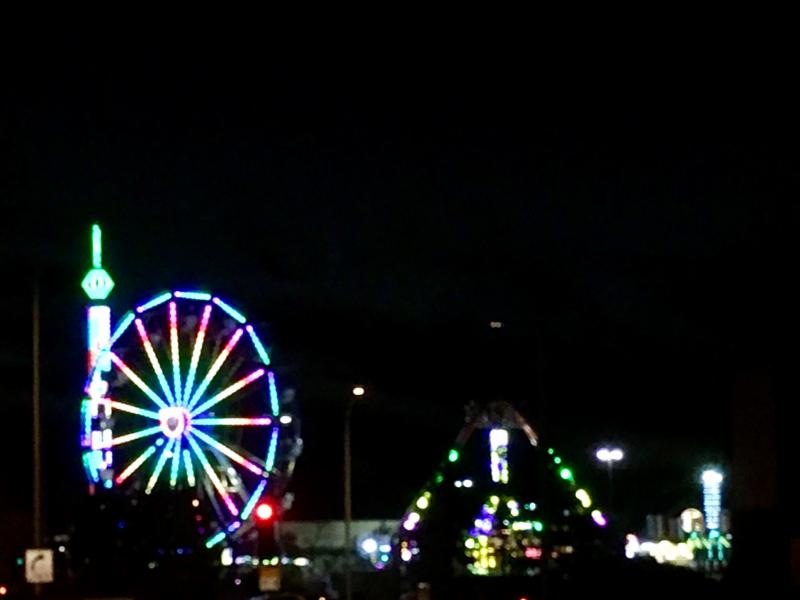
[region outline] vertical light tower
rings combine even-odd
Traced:
[[[111,418],[111,405],[107,397],[108,385],[103,376],[111,369],[110,361],[105,352],[111,342],[111,313],[106,301],[114,286],[114,282],[108,273],[102,266],[102,233],[99,225],[95,223],[92,227],[92,266],[83,279],[81,285],[89,299],[87,314],[88,381],[85,392],[88,397],[83,400],[81,406],[81,444],[84,449],[83,462],[91,481],[89,493],[93,493],[96,484],[102,484],[106,488],[111,488],[113,484],[113,464]]]
[[[720,535],[721,497],[721,487],[723,480],[723,474],[717,469],[708,469],[702,472],[701,478],[703,489],[703,508],[705,523],[706,537],[709,542],[708,551],[708,559],[713,561],[715,549],[719,560],[724,560],[723,542]]]

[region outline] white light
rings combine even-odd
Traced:
[[[464,483],[460,480],[456,480],[454,483],[454,486],[457,488],[461,488],[463,484]]]
[[[624,458],[624,454],[622,450],[618,448],[601,448],[596,451],[596,456],[599,461],[607,463],[611,463],[620,461]]]
[[[292,421],[292,417],[287,415],[285,415],[280,417],[280,423],[286,425],[286,424],[290,424]]]
[[[391,552],[391,545],[389,544],[383,544],[379,546],[379,551],[383,553],[387,553]]]
[[[463,487],[467,488],[471,488],[473,485],[473,481],[470,479],[466,479],[462,481],[462,483]]]
[[[310,563],[309,559],[305,557],[298,557],[294,559],[293,563],[295,566],[302,567],[308,566]]]
[[[707,470],[702,473],[702,482],[707,485],[720,484],[723,480],[723,476],[720,472],[713,470]]]
[[[492,429],[490,433],[490,444],[492,449],[496,449],[500,446],[504,446],[508,444],[508,431],[504,429]]]
[[[401,558],[404,562],[408,562],[412,559],[412,555],[411,551],[407,548],[403,548],[401,551]]]
[[[378,549],[378,545],[377,541],[373,538],[367,538],[362,541],[361,548],[365,554],[371,554],[375,553]]]
[[[233,552],[231,548],[224,548],[221,553],[221,564],[224,566],[228,566],[232,565],[234,561],[233,558]]]
[[[352,394],[357,397],[364,396],[366,391],[364,387],[360,385],[359,385],[352,387]]]

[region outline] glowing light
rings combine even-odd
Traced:
[[[685,533],[700,532],[702,531],[703,515],[697,508],[688,508],[680,513],[681,528]]]
[[[456,449],[451,449],[448,454],[448,460],[449,462],[454,463],[458,461],[460,455],[458,450]]]
[[[591,517],[596,524],[601,527],[605,527],[607,524],[607,520],[600,510],[593,510],[591,513]]]
[[[273,415],[277,417],[279,413],[279,402],[274,373],[270,370],[268,374],[269,387],[269,391],[271,407]]]
[[[149,301],[144,304],[139,306],[135,309],[137,313],[141,313],[160,305],[172,298],[172,292],[166,292],[156,296]]]
[[[209,463],[204,453],[192,436],[187,437],[191,448],[200,462],[209,478],[228,509],[233,516],[238,516],[238,510],[232,500],[216,473]]]
[[[237,329],[220,354],[214,362],[198,388],[194,393],[192,399],[188,404],[189,410],[196,404],[205,392],[208,386],[213,378],[219,370],[243,334],[243,329]]]
[[[192,425],[218,426],[268,426],[272,424],[272,419],[268,417],[256,418],[220,417],[222,418],[204,418],[192,419]]]
[[[113,289],[115,284],[113,280],[105,269],[101,268],[92,268],[85,276],[81,283],[81,286],[89,298],[96,301],[105,300]]]
[[[535,547],[526,547],[524,552],[525,558],[536,560],[541,559],[543,552],[541,548]]]
[[[170,487],[175,489],[179,473],[181,453],[182,440],[179,436],[176,440],[175,450],[173,450],[170,474]]]
[[[209,549],[216,545],[226,538],[226,534],[224,531],[220,531],[206,541],[205,546]]]
[[[193,349],[183,397],[187,402],[190,397],[195,378],[200,355],[201,353],[212,308],[212,305],[208,304],[204,309]]]
[[[121,402],[110,400],[107,404],[112,408],[121,411],[158,420],[160,419],[159,414],[153,411],[140,408]]]
[[[599,461],[607,463],[611,463],[620,461],[624,458],[624,454],[622,450],[618,448],[604,448],[597,449],[596,456]]]
[[[229,397],[259,378],[264,375],[264,369],[258,369],[217,394],[198,407],[194,408],[191,413],[192,416],[202,413]]]
[[[372,554],[377,552],[378,548],[378,543],[375,539],[370,537],[363,540],[361,544],[361,548],[364,553],[368,554]]]
[[[592,501],[587,491],[583,489],[579,489],[575,492],[575,496],[579,501],[584,508],[588,508],[592,506]]]
[[[150,340],[142,321],[138,317],[135,321],[135,325],[147,356],[156,374],[162,389],[170,404],[174,404],[175,400],[172,394]]]
[[[178,336],[177,315],[177,306],[174,301],[169,303],[169,318],[170,340],[175,396],[176,403],[181,405],[181,388],[180,361]]]
[[[103,350],[108,347],[111,335],[111,319],[110,308],[107,306],[96,306],[89,306],[88,313],[88,334],[89,364],[90,368],[94,367]],[[106,371],[110,370],[110,363],[106,357],[99,365],[100,371]]]
[[[412,554],[410,550],[408,548],[404,548],[402,549],[401,550],[401,560],[405,562],[409,562],[412,558]]]
[[[428,508],[429,504],[429,500],[425,496],[421,496],[421,497],[417,499],[416,504],[417,508],[421,509],[419,510],[424,510]]]
[[[250,337],[258,355],[263,364],[268,366],[271,362],[268,354],[256,333],[252,325],[247,325],[246,329]]]
[[[153,435],[161,431],[161,427],[152,427],[140,431],[112,438],[111,446],[115,446],[127,443],[139,439]]]
[[[539,521],[534,521],[532,522],[533,528],[534,530],[538,532],[542,532],[544,528],[543,522]]]
[[[275,462],[279,431],[279,430],[276,426],[272,431],[267,456],[265,463],[265,470],[267,473],[271,472]]]
[[[189,291],[174,291],[174,297],[184,299],[203,301],[211,300],[212,297],[211,294],[205,292]]]
[[[279,422],[284,425],[291,424],[293,420],[291,416],[287,415],[284,415],[280,417]]]
[[[226,303],[220,299],[215,296],[212,301],[217,305],[225,312],[234,319],[243,325],[246,321],[246,318],[240,313],[231,306]]]
[[[147,460],[156,452],[157,448],[154,444],[148,448],[124,469],[115,479],[116,483],[119,484],[124,481],[140,467]]]
[[[512,524],[512,530],[517,531],[530,531],[533,527],[533,523],[526,521],[519,521]]]
[[[636,535],[632,534],[626,534],[625,554],[628,559],[632,559],[635,558],[639,551],[640,547],[639,539]]]
[[[560,470],[559,474],[561,478],[565,480],[572,481],[573,479],[573,475],[572,471],[568,468],[565,467]]]
[[[159,411],[160,429],[167,438],[172,439],[176,439],[181,437],[186,429],[189,420],[187,412],[184,408],[176,406],[172,406],[163,409]]]
[[[256,518],[259,520],[264,521],[270,520],[274,514],[274,509],[269,503],[265,502],[258,505],[255,511]]]
[[[130,380],[155,403],[161,408],[167,408],[167,404],[140,379],[115,353],[111,352],[109,354],[112,361],[117,367],[121,369],[128,378]]]
[[[508,431],[504,429],[492,429],[489,434],[490,446],[490,460],[492,480],[496,483],[508,483],[509,476],[507,455],[508,449]]]
[[[463,487],[465,488],[469,488],[473,487],[473,481],[470,479],[464,479],[462,482]]]
[[[703,471],[701,478],[703,486],[703,510],[705,517],[705,522],[706,530],[710,532],[715,532],[719,530],[720,526],[721,500],[721,486],[723,479],[722,473],[717,470],[711,469]]]
[[[129,311],[122,317],[109,341],[109,347],[112,346],[127,329],[133,322],[135,318],[135,314],[131,311]]]
[[[233,554],[232,548],[224,548],[221,553],[220,559],[222,566],[230,566],[234,563]]]
[[[244,520],[248,519],[254,507],[263,493],[267,485],[268,481],[267,479],[262,479],[252,494],[243,508],[241,514],[241,519]]]
[[[174,447],[175,440],[171,438],[162,450],[160,454],[153,472],[148,482],[145,490],[145,494],[150,494],[154,488],[167,459],[171,457],[172,448]]]
[[[196,483],[192,461],[191,456],[187,448],[182,451],[184,462],[184,464],[187,476],[187,481],[190,487],[194,487]]]
[[[197,429],[192,429],[191,435],[196,436],[202,440],[207,444],[237,463],[246,468],[257,475],[261,475],[263,472],[260,467],[224,445],[220,443],[210,436]]]

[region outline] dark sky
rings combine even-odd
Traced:
[[[284,385],[295,386],[302,407],[306,452],[297,467],[295,518],[330,517],[339,511],[340,409],[351,382],[365,382],[371,395],[355,416],[356,516],[397,516],[459,432],[465,402],[507,398],[534,421],[543,413],[547,438],[590,472],[589,450],[600,441],[613,438],[629,447],[628,486],[649,491],[636,508],[671,509],[692,497],[692,479],[704,461],[727,458],[727,407],[737,373],[769,361],[769,348],[792,302],[796,228],[797,122],[789,99],[766,72],[750,81],[744,73],[698,68],[690,73],[670,65],[632,65],[629,71],[589,66],[555,75],[532,61],[475,64],[451,59],[341,60],[317,56],[310,60],[233,63],[200,60],[48,61],[43,69],[12,69],[0,107],[0,264],[6,285],[0,307],[7,317],[0,352],[3,387],[0,418],[10,432],[0,438],[1,455],[18,457],[7,467],[20,486],[0,488],[0,503],[19,510],[29,502],[29,322],[32,273],[40,272],[43,295],[43,372],[48,488],[69,506],[82,494],[76,431],[83,365],[82,278],[88,263],[88,228],[95,219],[104,225],[106,266],[117,281],[112,304],[117,315],[156,290],[194,284],[219,291],[265,324]],[[60,526],[69,512],[56,506],[52,518]],[[502,320],[506,328],[490,331],[489,320]]]

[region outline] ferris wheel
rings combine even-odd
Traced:
[[[263,496],[280,497],[301,447],[296,421],[289,404],[281,401],[270,357],[254,327],[241,312],[217,296],[204,291],[184,290],[162,292],[121,316],[112,333],[109,307],[97,302],[104,301],[114,284],[97,260],[83,284],[94,303],[88,308],[89,336],[89,376],[82,405],[82,432],[83,462],[91,485],[110,489],[116,487],[143,494],[191,488],[213,508],[218,528],[205,543],[209,548],[241,529]],[[95,246],[99,246],[99,228],[95,227]]]

